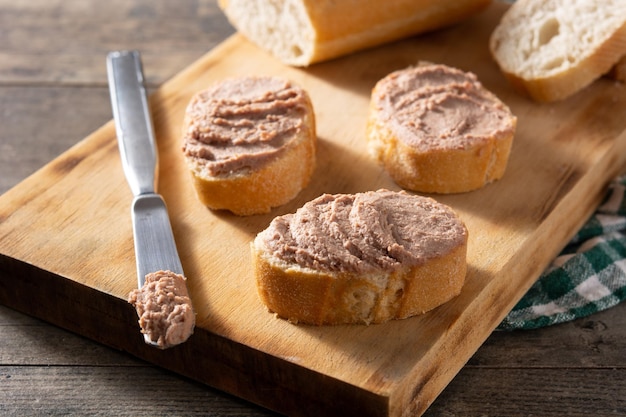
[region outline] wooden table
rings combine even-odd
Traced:
[[[4,192],[112,118],[103,58],[108,50],[136,48],[142,52],[150,87],[155,88],[194,61],[234,32],[217,7],[214,0],[188,0],[173,2],[162,0],[33,0],[24,2],[0,1],[0,193]],[[274,414],[254,405],[147,364],[132,357],[4,307],[0,305],[0,415],[120,415],[139,416],[170,415],[261,416]],[[570,323],[534,331],[494,333],[466,365],[425,414],[429,416],[540,416],[626,415],[626,304]]]

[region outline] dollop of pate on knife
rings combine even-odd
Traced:
[[[158,271],[146,275],[145,283],[141,288],[133,290],[129,295],[128,301],[135,307],[139,317],[139,324],[147,342],[161,348],[168,348],[185,342],[193,333],[195,325],[195,315],[185,283],[186,279],[183,275],[177,274],[170,271]]]

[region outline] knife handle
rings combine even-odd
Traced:
[[[138,51],[115,51],[107,54],[107,65],[109,88],[118,141],[124,172],[134,196],[155,193],[157,157],[153,125],[150,115],[140,56]]]

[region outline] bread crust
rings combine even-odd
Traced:
[[[186,162],[191,174],[195,191],[199,200],[208,207],[215,210],[226,209],[237,215],[245,216],[270,212],[272,208],[285,204],[293,199],[309,183],[316,165],[316,131],[315,116],[311,101],[305,91],[305,111],[300,128],[279,155],[257,169],[247,169],[219,175],[211,175],[200,158],[186,158]],[[189,115],[185,115],[182,132],[187,132],[192,122]]]
[[[420,265],[402,269],[397,272],[375,276],[347,273],[333,273],[309,269],[287,264],[280,260],[267,254],[260,245],[252,243],[252,258],[259,296],[268,309],[279,317],[297,323],[316,325],[361,324],[376,324],[395,319],[403,319],[425,313],[454,298],[459,294],[464,283],[467,270],[466,256],[467,240],[451,252]],[[385,288],[381,289],[374,282],[386,282]]]
[[[619,61],[615,64],[607,74],[607,76],[617,81],[626,82],[626,56],[622,56]]]
[[[304,66],[342,56],[356,51],[457,23],[483,10],[492,0],[389,0],[385,1],[373,0],[360,0],[357,5],[353,0],[298,0],[291,2],[290,7],[285,7],[285,1],[273,8],[270,1],[260,2],[259,10],[249,13],[250,2],[243,0],[220,0],[219,5],[234,26],[249,39],[270,52],[287,64],[299,66]],[[260,22],[263,12],[275,8],[285,10],[295,10],[294,15],[278,17]],[[292,28],[279,26],[281,21],[298,21]],[[284,37],[274,42],[270,37],[275,35]]]

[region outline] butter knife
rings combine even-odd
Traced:
[[[107,55],[107,68],[111,100],[123,170],[134,197],[131,207],[138,287],[143,288],[147,274],[162,270],[167,270],[184,276],[182,265],[178,254],[167,210],[164,200],[156,191],[158,158],[153,125],[149,109],[140,54],[136,51],[114,51]],[[149,345],[154,343],[145,335],[145,340]]]

